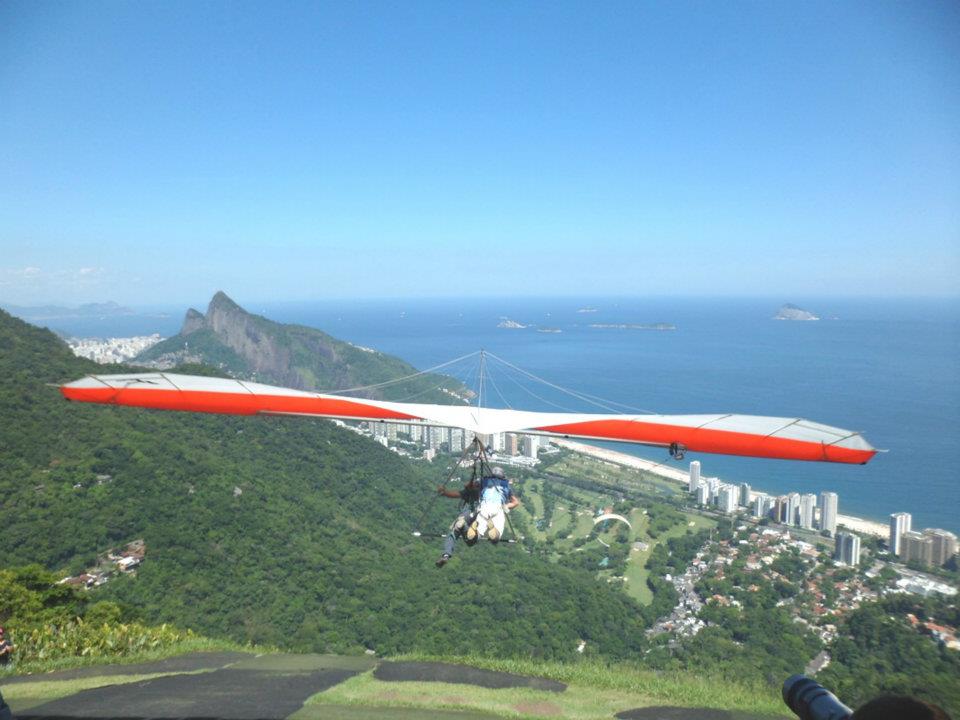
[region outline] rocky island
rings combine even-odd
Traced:
[[[790,303],[785,303],[779,310],[773,319],[778,320],[805,321],[813,321],[820,320],[819,317],[808,311]]]
[[[595,323],[588,326],[592,328],[603,329],[625,329],[642,330],[671,331],[677,329],[675,325],[668,323],[647,323],[643,324],[629,323],[618,324],[602,323]]]

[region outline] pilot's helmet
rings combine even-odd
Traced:
[[[505,475],[504,470],[498,466],[491,469],[491,473],[493,477],[504,479]]]

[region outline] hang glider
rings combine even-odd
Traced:
[[[143,374],[93,375],[59,386],[64,398],[75,401],[180,411],[243,415],[290,415],[455,427],[479,435],[508,432],[593,440],[618,441],[669,448],[672,455],[681,457],[684,451],[784,459],[859,464],[866,464],[877,452],[859,433],[801,419],[732,414],[693,415],[623,414],[596,414],[561,412],[541,412],[494,408],[394,402],[300,391],[238,380],[163,373]]]

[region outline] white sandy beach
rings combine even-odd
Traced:
[[[668,465],[647,460],[628,454],[564,439],[552,438],[551,442],[559,447],[584,454],[598,459],[639,470],[646,471],[677,482],[687,487],[689,478],[689,473],[687,469],[682,470]],[[838,525],[842,525],[858,533],[868,534],[886,538],[888,534],[888,527],[882,523],[847,515],[837,514]]]

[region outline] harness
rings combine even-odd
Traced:
[[[461,491],[460,504],[458,510],[462,513],[465,508],[469,507],[473,513],[478,514],[483,489],[493,483],[499,488],[505,502],[512,492],[507,479],[493,476],[486,450],[479,438],[475,437],[452,467],[441,487],[445,490],[467,458],[472,456],[471,472],[469,480],[465,483],[465,490]],[[412,534],[416,537],[422,537],[421,526],[440,494],[435,492],[421,515]],[[518,542],[516,533],[509,518],[509,514],[504,513],[511,535],[511,540],[501,540],[501,542],[514,543]],[[471,490],[470,496],[464,497],[467,487]],[[439,537],[444,537],[446,533],[435,533]]]

